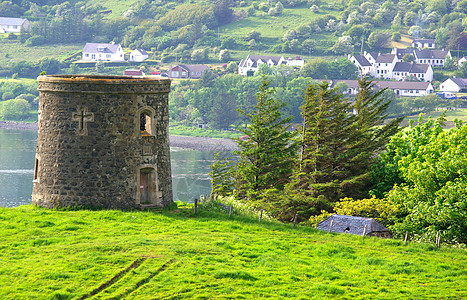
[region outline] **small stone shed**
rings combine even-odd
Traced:
[[[376,221],[372,218],[357,217],[353,216],[339,215],[335,214],[322,221],[317,224],[317,229],[325,231],[329,231],[332,221],[332,227],[331,231],[339,233],[348,233],[358,235],[362,235],[364,231],[365,225],[367,225],[366,231],[365,235],[370,236],[375,236],[388,238],[393,236],[388,229]]]

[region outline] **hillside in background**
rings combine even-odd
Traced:
[[[395,1],[324,1],[320,0],[246,1],[235,1],[231,0],[178,2],[162,0],[118,1],[113,0],[101,1],[69,1],[44,0],[40,1],[4,2],[0,5],[0,17],[24,17],[33,22],[33,30],[16,37],[4,35],[5,40],[18,38],[18,42],[33,48],[43,45],[71,44],[73,49],[69,54],[80,51],[86,42],[116,42],[128,49],[140,47],[150,51],[152,60],[167,62],[226,62],[243,58],[248,54],[266,53],[271,54],[318,56],[338,56],[362,50],[384,51],[393,46],[408,46],[411,38],[435,38],[440,49],[444,48],[465,50],[465,34],[467,5],[465,0]],[[15,61],[37,59],[35,55],[30,56],[24,51],[13,51],[14,45],[1,40],[0,60],[2,69],[8,69]],[[49,52],[38,49],[44,56],[64,59],[61,55],[54,52],[55,46]],[[219,60],[220,49],[229,49],[230,55]]]

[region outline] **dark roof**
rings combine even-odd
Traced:
[[[418,59],[445,59],[448,53],[448,50],[436,50],[425,49],[421,50],[415,50],[415,54]]]
[[[462,88],[463,88],[467,87],[467,78],[450,78],[451,80],[452,81],[457,85]]]
[[[206,70],[210,68],[209,67],[205,65],[197,64],[199,65],[190,65],[180,64],[172,67],[169,69],[172,69],[177,66],[178,66],[190,72],[196,72],[198,71],[202,73]]]
[[[409,54],[415,55],[414,54],[414,50],[416,49],[406,48],[408,49],[403,49],[395,48],[397,57],[398,59],[402,59],[404,55]]]
[[[365,56],[361,55],[354,55],[354,57],[362,67],[368,66],[372,66],[371,65]]]
[[[383,88],[387,88],[393,90],[397,89],[410,90],[427,90],[431,83],[427,82],[405,81],[378,81],[377,83],[376,81],[376,86],[382,89]]]
[[[84,47],[83,52],[96,53],[116,53],[120,45],[119,44],[105,43],[86,43],[86,45]],[[98,51],[98,48],[103,48],[103,51]]]
[[[3,25],[22,25],[27,19],[18,18],[0,17],[0,24]]]
[[[365,225],[367,225],[366,231],[366,235],[367,235],[373,232],[388,232],[389,230],[375,220],[371,218],[367,218],[351,216],[339,215],[331,215],[331,216],[317,224],[317,229],[327,231],[329,231],[331,221],[333,221],[333,225],[331,231],[341,233],[349,233],[357,235],[362,235],[364,230]]]
[[[368,54],[376,60],[376,59],[379,55],[379,53],[377,52],[369,52]]]
[[[146,52],[147,51],[141,48],[136,48],[135,50],[139,51],[142,55],[148,55],[148,53]]]
[[[358,81],[356,80],[333,80],[333,86],[335,86],[339,83],[344,83],[350,88],[358,89]]]
[[[430,65],[426,64],[420,64],[405,62],[397,62],[393,68],[393,72],[400,72],[419,73],[426,73]]]
[[[386,88],[393,90],[397,89],[412,90],[427,90],[431,83],[427,82],[407,81],[373,81],[376,87],[381,89]],[[333,86],[341,82],[345,83],[349,88],[353,88],[358,89],[358,80],[333,80]]]
[[[393,54],[385,54],[378,56],[376,59],[376,63],[392,63],[395,57],[395,55]]]

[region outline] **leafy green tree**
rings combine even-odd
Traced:
[[[397,162],[398,171],[406,183],[394,187],[387,195],[387,200],[401,206],[405,212],[405,216],[390,228],[400,233],[407,231],[420,235],[423,239],[434,240],[437,231],[441,231],[444,241],[450,243],[467,243],[467,127],[458,121],[455,128],[445,131],[440,128],[442,121],[438,121],[434,125],[432,120],[428,125],[419,123],[394,139],[388,146],[393,148],[395,153],[398,157]]]
[[[352,38],[349,36],[342,36],[341,38],[340,36],[334,45],[331,49],[332,52],[336,54],[347,54],[352,52],[353,50]]]
[[[1,102],[0,103],[0,119],[5,120],[21,120],[29,116],[30,105],[27,100],[16,98],[18,99],[13,99]]]
[[[390,38],[390,34],[388,33],[378,33],[372,32],[368,38],[367,45],[372,49],[377,50],[385,48],[389,46]]]
[[[405,62],[415,62],[415,58],[414,55],[410,54],[411,53],[407,53],[402,57],[402,61]]]
[[[291,126],[287,125],[291,118],[282,120],[281,109],[285,104],[280,101],[273,98],[273,90],[269,88],[269,83],[263,74],[261,85],[256,96],[257,100],[257,104],[251,112],[246,112],[239,109],[240,114],[249,120],[250,125],[240,131],[248,138],[244,139],[235,139],[240,150],[236,153],[239,155],[239,160],[236,166],[235,179],[235,194],[240,198],[258,201],[261,197],[263,191],[273,188],[282,189],[284,185],[288,182],[293,167],[293,163],[296,153],[296,145],[292,140],[295,133],[287,129]]]

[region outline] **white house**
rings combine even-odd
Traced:
[[[414,39],[412,43],[412,47],[420,49],[426,48],[430,48],[432,49],[436,48],[436,43],[435,39]]]
[[[420,64],[430,64],[431,66],[435,66],[442,67],[447,57],[452,58],[451,54],[449,50],[431,50],[427,49],[419,50],[415,49],[414,53],[415,55],[416,62]]]
[[[467,57],[465,56],[463,57],[462,58],[458,60],[458,66],[459,68],[462,67],[463,64],[467,61]]]
[[[376,83],[377,87],[382,88],[387,88],[391,90],[399,96],[406,97],[412,97],[425,96],[434,93],[434,88],[431,83],[427,82],[402,81],[401,81],[380,81]]]
[[[467,89],[467,78],[450,78],[440,84],[439,90],[442,92],[452,92],[456,93]]]
[[[83,49],[82,54],[82,60],[87,61],[112,61],[116,62],[120,61],[124,61],[124,53],[122,48],[120,44],[116,44],[112,42],[107,44],[105,43],[87,43]]]
[[[252,55],[248,55],[246,59],[242,59],[238,67],[238,74],[245,76],[251,72],[252,73],[256,72],[261,64],[266,64],[270,67],[279,65],[286,61],[283,56],[268,56]]]
[[[373,68],[373,66],[364,55],[356,55],[350,56],[350,54],[349,53],[348,57],[350,61],[356,65],[359,71],[359,74],[364,75],[368,74],[373,75],[374,72],[372,72]]]
[[[397,56],[393,54],[384,54],[377,57],[374,66],[374,77],[377,78],[391,79],[392,77],[392,71],[397,61]]]
[[[375,88],[380,89],[386,88],[393,91],[396,95],[406,97],[414,97],[425,96],[434,93],[434,88],[431,83],[427,82],[395,81],[374,81]],[[356,95],[358,92],[358,80],[333,80],[333,87],[340,83],[344,83],[347,87],[347,89],[344,93],[352,95]]]
[[[22,28],[26,31],[30,31],[31,27],[30,23],[27,19],[17,18],[0,17],[0,33],[20,33]]]
[[[140,48],[136,48],[130,53],[130,57],[129,60],[131,61],[138,62],[142,62],[148,58],[149,56],[147,52],[144,49]]]
[[[408,77],[416,78],[421,81],[433,81],[433,72],[432,67],[428,64],[419,64],[411,62],[412,63],[406,62],[397,62],[394,66],[392,73],[392,79],[399,80],[404,80]]]

